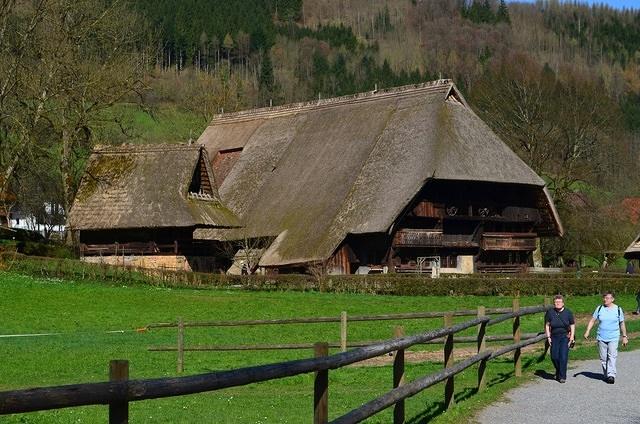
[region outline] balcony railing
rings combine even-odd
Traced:
[[[469,248],[473,248],[479,246],[476,233],[472,234],[444,234],[443,239],[443,247]]]
[[[441,230],[410,229],[402,229],[397,231],[394,237],[393,245],[396,247],[443,247],[443,235]]]
[[[114,256],[121,255],[151,255],[171,253],[176,254],[179,252],[178,241],[170,244],[159,244],[153,241],[149,242],[134,242],[124,243],[102,244],[90,244],[80,243],[80,250],[81,256]]]
[[[443,234],[442,230],[428,229],[400,229],[395,234],[393,243],[394,247],[447,247],[468,248],[479,247],[476,233],[472,234]]]
[[[483,250],[488,250],[531,251],[536,249],[536,240],[537,234],[533,233],[483,233],[481,246]]]

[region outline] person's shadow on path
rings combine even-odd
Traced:
[[[603,374],[586,371],[582,371],[574,374],[573,377],[583,376],[591,379],[603,381],[603,376],[601,375]]]
[[[535,375],[543,379],[548,380],[555,380],[555,375],[552,374],[544,370],[539,369],[534,372]]]

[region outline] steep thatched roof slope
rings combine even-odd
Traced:
[[[640,233],[629,246],[626,250],[624,254],[624,257],[628,259],[640,259]]]
[[[236,216],[222,205],[214,186],[208,196],[194,196],[187,193],[199,163],[206,163],[206,172],[213,183],[213,176],[206,150],[202,146],[154,145],[144,146],[124,145],[115,147],[97,147],[91,155],[72,208],[69,215],[69,226],[76,230],[98,229],[168,227],[231,227],[239,225]]]
[[[471,110],[449,80],[420,85],[315,102],[216,116],[199,140],[213,155],[220,151],[243,148],[240,157],[220,188],[221,199],[242,219],[247,228],[242,231],[249,236],[278,236],[261,260],[263,266],[299,263],[328,258],[348,233],[385,232],[430,178],[515,183],[544,188],[544,182],[497,137]],[[216,236],[202,230],[197,237]]]

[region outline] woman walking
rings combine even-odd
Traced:
[[[558,382],[562,383],[566,383],[569,347],[574,343],[575,337],[575,321],[572,313],[569,309],[565,308],[563,295],[556,295],[554,298],[554,308],[547,310],[545,317],[545,331],[547,339],[551,346],[551,358],[555,368],[555,377]]]
[[[604,293],[602,300],[603,304],[596,308],[584,334],[585,340],[589,337],[590,332],[596,321],[598,320],[597,341],[603,374],[605,381],[610,384],[614,384],[616,375],[616,364],[618,352],[618,345],[622,333],[622,343],[625,347],[628,343],[628,339],[627,332],[624,320],[624,312],[621,307],[615,304],[615,299],[613,293],[609,291]]]

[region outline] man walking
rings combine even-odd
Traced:
[[[592,328],[596,321],[598,321],[597,340],[598,348],[605,381],[610,384],[614,384],[616,375],[616,362],[621,331],[623,347],[627,345],[628,341],[627,333],[624,321],[624,314],[623,309],[614,303],[615,299],[612,292],[606,292],[603,296],[603,304],[596,308],[584,334],[584,338],[587,339]]]

